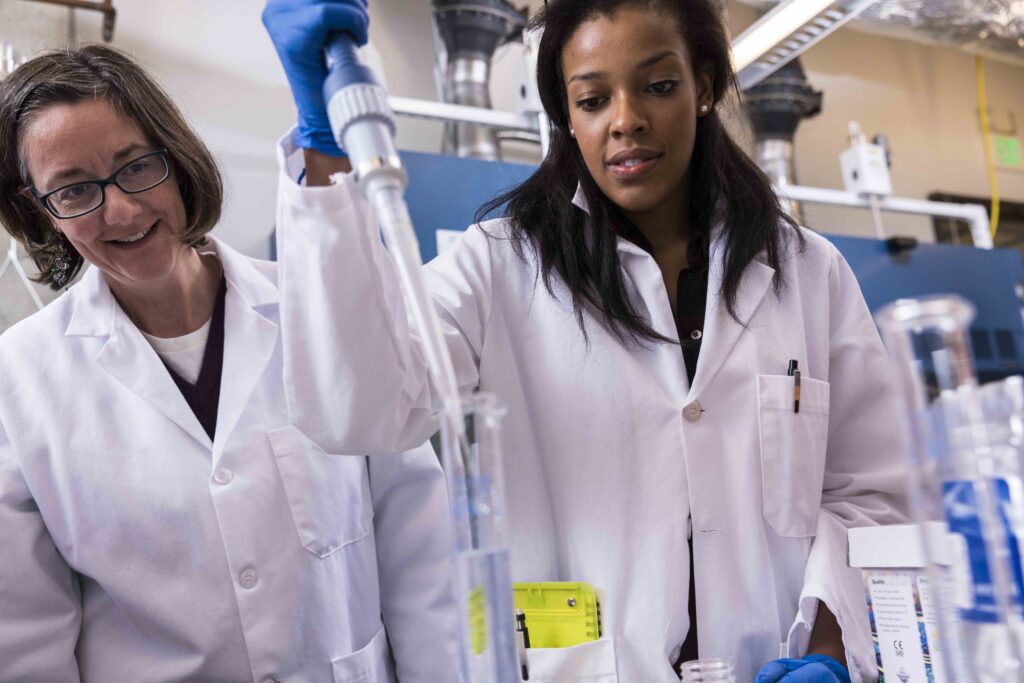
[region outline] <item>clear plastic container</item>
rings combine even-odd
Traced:
[[[898,301],[882,309],[876,316],[908,409],[907,421],[910,426],[910,500],[918,523],[944,522],[949,533],[941,537],[949,547],[939,548],[929,535],[925,535],[930,577],[939,619],[945,668],[950,680],[1000,683],[1024,681],[1021,669],[1024,616],[1020,597],[1022,592],[1020,540],[1024,513],[1024,489],[1021,482],[1021,411],[1024,404],[1024,386],[1017,377],[980,388],[975,374],[969,341],[969,329],[974,317],[973,306],[957,296]],[[938,561],[940,555],[953,558],[944,569]]]
[[[683,663],[680,669],[683,682],[696,682],[735,683],[734,664],[731,658],[710,658],[689,661]]]

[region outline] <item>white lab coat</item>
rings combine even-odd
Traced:
[[[212,444],[154,351],[116,302],[100,273],[93,268],[65,295],[0,338],[0,681],[235,681],[370,682],[395,680],[392,650],[401,682],[455,681],[455,616],[448,577],[450,545],[443,478],[429,445],[397,456],[328,455],[291,423],[285,408],[280,317],[276,264],[252,260],[215,241],[227,280],[223,372],[216,437]],[[330,395],[304,391],[301,376],[296,392],[331,414]],[[326,332],[311,319],[301,334],[313,340]],[[344,387],[345,377],[334,376],[329,383]]]
[[[692,518],[700,655],[735,657],[737,681],[749,681],[769,659],[804,655],[820,599],[839,620],[853,682],[874,680],[876,673],[860,574],[846,566],[846,528],[903,521],[902,436],[886,356],[853,274],[840,253],[822,237],[805,230],[806,249],[798,254],[795,240],[784,255],[786,284],[777,295],[772,286],[773,269],[760,256],[746,269],[735,306],[742,325],[729,316],[718,293],[723,278],[719,240],[713,239],[706,327],[694,384],[690,386],[678,345],[623,343],[587,311],[589,346],[580,332],[564,282],[554,275],[550,296],[533,260],[516,257],[501,220],[474,227],[426,270],[462,390],[478,387],[499,395],[509,409],[504,425],[509,529],[514,581],[587,581],[598,589],[605,633],[601,640],[562,650],[530,650],[531,681],[606,683],[670,683],[677,680],[670,666],[688,630],[688,518]],[[393,266],[382,248],[372,217],[350,178],[340,176],[312,202],[292,182],[298,162],[287,138],[281,149],[280,235],[288,245],[281,264],[287,273],[325,273],[305,286],[310,304],[332,311],[330,338],[344,353],[285,357],[286,372],[304,376],[346,372],[361,407],[331,424],[312,411],[296,417],[331,447],[394,447],[413,442],[429,431],[431,398],[421,354],[409,332]],[[660,268],[647,252],[620,238],[619,255],[630,296],[658,332],[674,340],[677,334]],[[789,359],[797,359],[803,376],[800,412],[793,413],[793,379],[786,376]],[[356,423],[358,410],[382,419]]]

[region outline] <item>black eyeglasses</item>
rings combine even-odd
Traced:
[[[115,185],[125,194],[137,194],[153,188],[165,181],[170,176],[170,167],[167,150],[160,150],[139,157],[127,163],[106,179],[76,182],[55,189],[42,195],[33,187],[28,188],[40,203],[57,219],[67,219],[79,217],[98,209],[105,202],[105,190],[108,185]]]

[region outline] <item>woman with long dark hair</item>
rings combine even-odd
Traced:
[[[886,378],[886,357],[853,274],[834,246],[786,217],[767,179],[729,137],[718,114],[734,80],[722,14],[715,0],[553,0],[533,23],[542,30],[537,75],[543,105],[551,120],[551,148],[533,177],[483,208],[477,225],[426,269],[462,390],[490,390],[505,400],[508,510],[515,581],[585,581],[595,586],[602,603],[604,637],[572,648],[531,652],[530,664],[539,680],[647,683],[676,680],[679,662],[698,657],[733,656],[738,680],[870,680],[876,676],[860,577],[845,562],[846,528],[900,521],[903,505],[895,399]],[[358,293],[361,313],[334,330],[350,361],[357,333],[368,354],[362,410],[373,421],[341,418],[322,439],[329,443],[359,434],[393,448],[416,440],[432,429],[429,383],[415,340],[405,330],[396,281],[376,236],[305,230],[308,248],[287,253],[284,268],[338,273],[309,299],[342,308]],[[351,366],[312,366],[308,359],[291,357],[291,368],[326,377]],[[379,278],[355,281],[348,267],[379,262]],[[483,221],[507,203],[507,217]],[[310,184],[329,184],[326,174],[312,175]],[[300,232],[285,220],[281,233]]]

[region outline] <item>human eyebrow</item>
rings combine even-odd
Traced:
[[[607,75],[606,72],[596,71],[575,74],[568,80],[567,84],[577,81],[587,81],[598,80]]]
[[[57,182],[83,176],[88,176],[89,172],[77,167],[64,169],[51,176],[47,185],[53,186]],[[114,163],[124,159],[138,150],[144,150],[150,147],[139,143],[132,143],[117,151],[113,156]]]
[[[644,59],[637,64],[633,69],[637,71],[647,68],[659,62],[668,57],[675,56],[679,57],[677,52],[670,50],[665,50]],[[607,76],[607,72],[599,71],[591,71],[582,73],[575,74],[567,80],[567,85],[575,81],[589,81],[598,80]]]
[[[77,167],[64,169],[50,177],[47,185],[50,186],[54,185],[59,181],[66,180],[78,176],[84,176],[88,175],[88,172]]]
[[[659,62],[668,57],[674,56],[678,56],[677,52],[670,50],[665,50],[649,57],[639,62],[635,68],[635,70],[641,70],[649,67]]]
[[[115,162],[124,159],[138,150],[149,150],[150,146],[139,143],[131,143],[115,153],[113,158]]]

